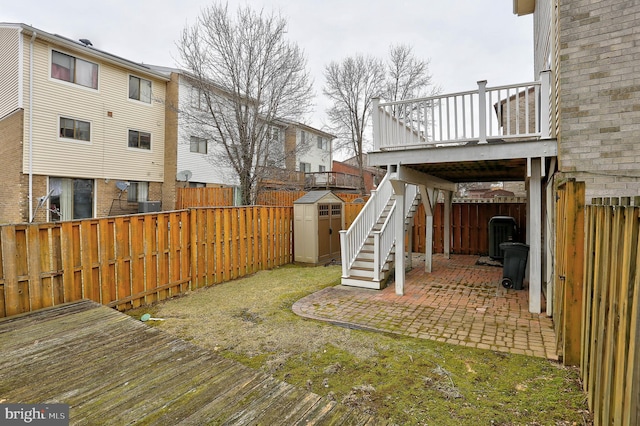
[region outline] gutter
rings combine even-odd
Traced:
[[[33,146],[33,73],[33,56],[34,42],[38,33],[33,30],[30,45],[29,70],[29,145],[28,166],[29,180],[28,185],[29,217],[29,222],[33,222]]]

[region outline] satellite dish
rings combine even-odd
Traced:
[[[126,190],[129,186],[130,185],[129,182],[123,181],[117,181],[116,183],[116,187],[121,191],[122,191]]]
[[[178,172],[176,175],[176,180],[179,181],[189,181],[189,180],[192,176],[192,172],[189,170],[185,170]]]

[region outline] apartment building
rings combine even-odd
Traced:
[[[105,216],[160,208],[165,178],[164,160],[165,150],[165,101],[167,77],[145,66],[103,51],[93,46],[89,40],[73,40],[19,23],[0,23],[0,79],[3,83],[0,88],[0,166],[4,171],[4,184],[0,189],[0,223],[66,220]]]

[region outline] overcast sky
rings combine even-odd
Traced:
[[[512,0],[244,0],[240,2],[229,1],[230,8],[235,11],[238,5],[249,4],[253,9],[278,12],[288,20],[290,40],[295,42],[305,51],[317,94],[316,111],[306,122],[322,129],[327,105],[322,94],[324,68],[328,63],[359,53],[386,58],[390,44],[410,44],[419,58],[429,60],[433,81],[441,87],[444,93],[471,90],[477,87],[476,81],[487,80],[489,86],[533,81],[533,43],[532,16],[518,17],[512,13]],[[183,27],[193,23],[203,7],[212,4],[212,0],[182,0],[178,1],[136,0],[71,1],[67,0],[22,0],[3,3],[0,9],[0,22],[20,22],[73,39],[88,38],[97,48],[133,61],[175,67],[179,61],[175,44]]]

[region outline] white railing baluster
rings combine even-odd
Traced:
[[[471,133],[470,137],[475,137],[475,130],[474,123],[475,125],[474,105],[474,97],[473,93],[469,95],[470,99],[470,117]]]
[[[475,141],[483,143],[488,139],[524,137],[537,138],[548,135],[550,126],[549,104],[550,82],[549,76],[541,73],[541,81],[497,87],[487,87],[486,81],[479,81],[477,90],[428,97],[424,98],[383,103],[379,101],[374,106],[374,150],[380,150]]]
[[[465,111],[466,111],[465,104],[466,106],[466,97],[464,94],[462,97],[462,127],[463,125],[462,132],[462,138],[465,139],[467,138],[467,123]]]
[[[525,132],[527,135],[531,131],[529,123],[530,121],[529,111],[530,107],[529,102],[529,89],[525,88]]]
[[[510,121],[511,113],[511,108],[510,91],[508,87],[506,90],[506,134],[509,135],[511,134],[511,119]]]
[[[368,201],[356,217],[349,229],[340,231],[342,267],[343,277],[348,277],[348,273],[371,230],[387,204],[392,194],[392,187],[389,178],[389,173],[387,173],[376,190],[371,191],[371,195]]]

